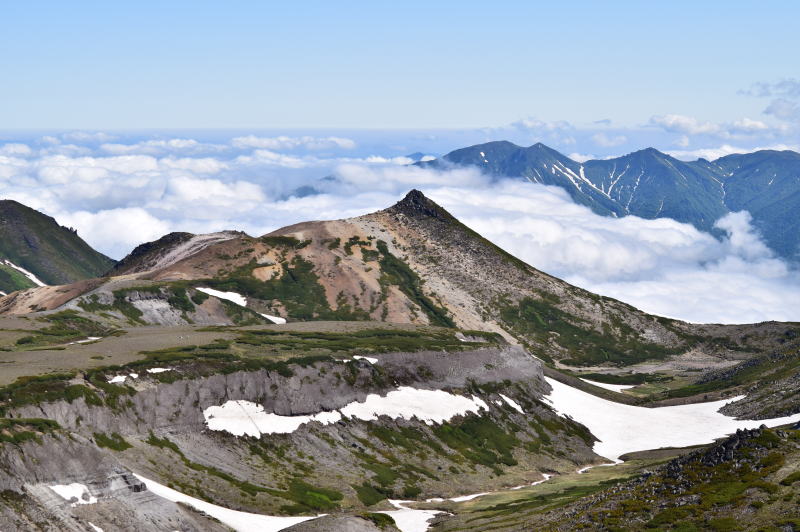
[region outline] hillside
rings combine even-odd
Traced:
[[[527,147],[521,147],[506,141],[498,141],[455,150],[436,160],[416,163],[422,167],[445,168],[451,165],[474,165],[493,177],[523,178],[531,182],[560,187],[567,191],[576,203],[586,205],[598,214],[614,216],[634,215],[649,219],[665,217],[691,224],[701,230],[714,232],[714,223],[727,213],[742,210],[748,210],[769,246],[781,256],[793,260],[800,258],[800,222],[795,214],[800,206],[800,154],[790,151],[761,150],[753,153],[731,155],[712,161],[702,159],[691,162],[682,161],[651,148],[614,158],[579,163],[540,143]]]
[[[41,284],[52,285],[66,284],[103,275],[114,265],[114,261],[93,249],[72,230],[61,226],[52,218],[12,200],[0,200],[0,291],[7,293]]]
[[[650,464],[632,474],[630,470],[622,474],[586,475],[581,484],[575,478],[572,485],[540,487],[525,494],[509,494],[450,509],[455,515],[440,517],[431,530],[438,531],[473,529],[506,531],[527,530],[563,531],[580,529],[593,530],[703,530],[726,531],[757,530],[800,530],[797,510],[798,484],[800,480],[800,429],[786,430],[764,428],[740,431],[706,448],[699,449],[660,464]]]
[[[738,335],[735,327],[714,329],[725,341],[712,341],[705,328],[647,315],[626,304],[581,290],[531,267],[488,242],[416,190],[389,209],[347,220],[299,223],[259,238],[233,232],[198,236],[174,234],[140,247],[116,267],[126,275],[65,287],[44,287],[16,294],[0,302],[0,313],[11,315],[37,310],[70,309],[91,312],[115,326],[142,325],[262,323],[270,316],[291,320],[370,320],[484,330],[499,333],[509,341],[522,344],[543,360],[576,367],[599,364],[625,365],[682,354],[704,343],[708,352],[742,358],[735,350],[761,350],[773,341],[753,335]],[[209,290],[238,296],[225,298],[209,297]]]
[[[389,208],[357,218],[296,224],[258,238],[233,232],[204,235],[174,234],[141,246],[119,264],[115,276],[20,291],[0,300],[0,468],[0,528],[26,531],[44,522],[59,530],[85,530],[89,523],[104,528],[207,530],[243,522],[264,527],[291,527],[322,513],[336,515],[327,521],[368,528],[395,521],[402,531],[408,517],[422,523],[467,494],[495,490],[518,497],[539,485],[570,486],[577,470],[607,462],[619,454],[661,446],[694,444],[763,422],[731,419],[720,408],[773,425],[795,418],[800,407],[791,397],[800,329],[794,324],[767,323],[743,326],[695,325],[650,316],[618,301],[581,290],[525,264],[476,234],[417,190]],[[604,416],[619,419],[618,411],[637,418],[636,435],[608,434]],[[603,469],[620,481],[659,461],[651,458]],[[709,420],[700,435],[674,417],[687,408]],[[631,382],[638,385],[622,393],[598,386],[602,381]],[[424,510],[398,500],[443,500]],[[646,419],[661,420],[657,431],[640,429]],[[324,529],[326,521],[311,522],[297,529]],[[727,404],[744,389],[753,397]],[[601,483],[578,494],[599,492]]]

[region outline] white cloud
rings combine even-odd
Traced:
[[[567,157],[577,162],[582,163],[588,160],[597,159],[594,155],[587,154],[583,154],[576,152],[571,153]]]
[[[705,135],[724,139],[739,138],[745,138],[757,136],[773,136],[787,131],[786,126],[782,125],[772,126],[762,121],[745,117],[728,123],[716,123],[708,121],[701,121],[693,117],[675,114],[652,116],[649,123],[666,131],[683,135],[680,141],[683,145],[688,145],[689,140],[688,136]]]
[[[795,120],[800,119],[800,105],[796,102],[783,98],[779,98],[772,101],[764,111],[765,114],[773,116],[781,120]]]
[[[627,142],[627,138],[623,135],[611,136],[601,132],[596,134],[592,136],[592,139],[597,145],[605,147],[613,147],[621,145]]]
[[[25,144],[19,143],[11,143],[0,146],[0,156],[4,155],[7,156],[26,157],[32,155],[33,152],[29,146]]]
[[[95,212],[80,211],[71,213],[67,212],[57,214],[57,220],[62,225],[76,228],[83,239],[95,244],[102,243],[102,250],[120,256],[119,251],[123,249],[129,251],[138,244],[159,238],[171,230],[168,223],[156,217],[144,209],[139,207],[102,210]]]
[[[797,151],[800,150],[800,146],[796,146],[781,144],[766,146],[757,146],[749,148],[736,147],[726,144],[713,148],[701,148],[693,150],[667,150],[666,153],[678,159],[689,161],[697,160],[699,158],[703,158],[712,161],[724,156],[734,154],[752,153],[757,151],[766,150],[774,150],[778,151],[789,150]]]
[[[115,136],[104,132],[73,131],[61,135],[61,139],[73,142],[94,143],[100,143],[112,141],[116,138]]]
[[[231,144],[235,147],[243,149],[250,148],[260,148],[270,150],[290,150],[300,148],[312,150],[345,149],[349,150],[356,147],[356,143],[351,139],[333,136],[327,137],[314,137],[310,136],[296,137],[281,136],[275,137],[260,137],[252,135],[233,138]]]
[[[800,286],[795,273],[771,254],[755,232],[746,213],[732,214],[719,221],[717,226],[730,234],[721,242],[690,226],[666,219],[652,220],[601,217],[572,202],[563,190],[514,181],[495,183],[472,167],[439,171],[406,165],[407,158],[386,156],[325,158],[321,154],[287,153],[262,147],[229,147],[212,156],[189,139],[143,140],[133,143],[141,148],[164,148],[164,152],[114,154],[103,148],[91,148],[93,137],[86,145],[36,142],[30,152],[15,146],[0,155],[0,189],[3,197],[13,198],[56,217],[61,224],[77,227],[82,238],[109,255],[119,259],[137,245],[173,230],[200,232],[235,229],[258,235],[300,221],[348,217],[386,208],[412,188],[419,188],[485,236],[536,267],[588,289],[624,300],[651,312],[698,321],[742,322],[769,319],[800,319]],[[713,150],[672,152],[680,157],[712,157],[749,151],[726,144]],[[311,184],[323,193],[299,198],[290,195],[298,186]],[[590,157],[570,154],[576,160]],[[743,123],[741,127],[761,127]]]
[[[650,120],[651,124],[661,127],[667,131],[691,135],[704,134],[715,134],[720,131],[720,127],[716,124],[707,121],[703,122],[699,121],[695,118],[682,115],[672,114],[667,115],[653,116]]]
[[[480,189],[442,188],[428,191],[430,195],[471,227],[500,246],[538,268],[589,290],[620,299],[649,312],[699,322],[743,323],[767,320],[798,320],[800,313],[794,301],[800,300],[800,281],[784,262],[775,258],[754,231],[747,213],[729,214],[718,223],[730,235],[721,242],[689,225],[666,219],[646,220],[630,216],[618,219],[596,215],[587,208],[573,204],[561,189],[507,181],[492,189],[491,193]]]

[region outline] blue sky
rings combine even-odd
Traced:
[[[140,128],[472,128],[502,126],[527,117],[585,125],[608,118],[619,127],[646,125],[652,116],[675,114],[718,123],[748,118],[769,121],[774,118],[762,114],[769,101],[738,93],[756,83],[797,77],[798,2],[540,2],[177,2],[41,2],[5,2],[0,20],[0,129],[55,128],[131,129]]]

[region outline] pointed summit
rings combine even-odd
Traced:
[[[451,221],[456,219],[453,216],[440,206],[430,199],[425,196],[422,192],[416,189],[412,189],[404,198],[388,209],[387,212],[394,214],[403,214],[412,218],[429,217],[444,221]]]

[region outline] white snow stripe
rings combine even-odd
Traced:
[[[247,305],[247,299],[243,296],[235,292],[227,292],[219,291],[214,289],[203,287],[197,287],[196,290],[218,298],[226,300],[234,303],[241,306],[246,307]]]
[[[23,268],[16,265],[10,261],[5,259],[1,261],[5,265],[17,270],[27,277],[27,278],[37,286],[41,287],[43,286],[48,286],[40,280],[36,275]]]
[[[179,502],[190,505],[196,509],[213,517],[238,532],[278,532],[293,525],[325,515],[288,517],[264,515],[233,510],[191,497],[134,473],[135,477],[146,484],[149,491],[158,496],[173,502]]]
[[[622,390],[633,388],[637,385],[618,385],[599,382],[583,378],[580,378],[580,380],[593,385],[599,387],[612,391],[620,393]]]

